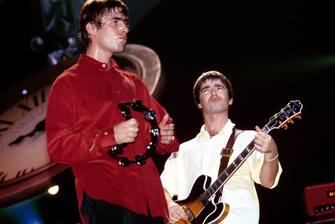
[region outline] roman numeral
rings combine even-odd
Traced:
[[[44,89],[35,94],[31,96],[32,98],[33,105],[34,107],[38,107],[41,104],[46,102],[46,90]],[[17,106],[25,111],[29,111],[28,112],[32,110],[32,107],[27,105],[27,101],[26,103],[21,103],[17,105]]]
[[[28,106],[24,104],[18,104],[17,106],[22,109],[26,111],[31,111],[31,108]]]
[[[13,125],[14,122],[0,119],[0,124]]]
[[[45,103],[46,99],[46,93],[44,88],[43,90],[42,90],[38,93],[33,96],[34,107],[35,106],[36,108],[39,104],[44,103]]]
[[[16,178],[21,177],[27,174],[26,169],[21,170],[17,171]]]
[[[0,135],[1,137],[1,132],[7,131],[8,130],[10,126],[14,124],[14,122],[0,119],[0,124],[3,124],[0,126],[4,126],[6,127],[1,127],[0,130]]]
[[[14,178],[18,178],[23,176],[29,173],[34,171],[34,170],[33,166],[31,169],[27,171],[27,169],[24,169],[17,171],[16,177]]]
[[[0,171],[0,183],[4,182],[6,178],[7,175],[8,174],[2,171]]]

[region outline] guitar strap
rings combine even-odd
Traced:
[[[225,148],[222,149],[221,154],[221,159],[219,171],[218,175],[220,175],[224,170],[227,166],[229,159],[233,152],[233,146],[235,141],[237,137],[242,131],[238,129],[233,128],[232,134],[231,134],[230,138],[229,138]]]

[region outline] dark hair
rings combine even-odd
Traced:
[[[121,9],[121,13],[125,15],[126,16],[128,16],[128,8],[126,4],[120,0],[87,0],[84,4],[81,10],[80,17],[80,32],[79,37],[84,47],[87,47],[89,43],[89,39],[86,27],[87,24],[90,23],[95,24],[99,29],[101,26],[101,19],[104,14],[105,13],[110,11],[116,8],[120,8]]]
[[[229,99],[231,99],[233,98],[233,94],[232,85],[228,78],[224,75],[221,73],[217,71],[208,71],[201,74],[196,81],[193,88],[193,95],[196,105],[200,104],[199,103],[199,94],[201,86],[205,81],[210,80],[215,80],[217,79],[221,81],[223,85],[227,88],[228,92]]]

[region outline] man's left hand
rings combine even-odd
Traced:
[[[160,131],[161,137],[161,143],[165,144],[169,144],[175,139],[174,134],[174,124],[168,124],[169,119],[169,115],[167,114],[165,114],[162,120],[159,124]]]

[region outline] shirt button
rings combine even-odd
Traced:
[[[101,67],[102,65],[102,68],[107,68],[107,64],[106,63],[102,63]]]

